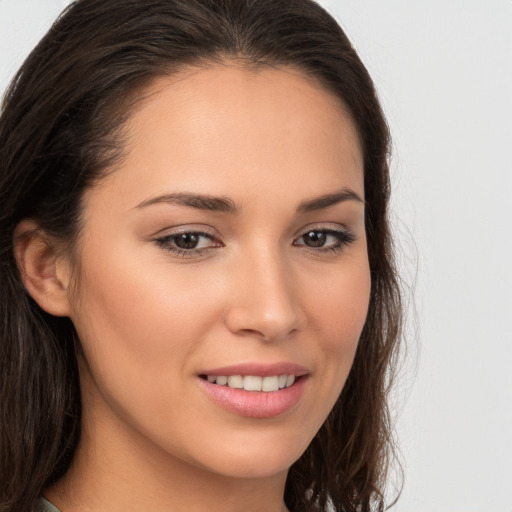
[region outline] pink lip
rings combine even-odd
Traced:
[[[278,416],[292,409],[299,401],[303,394],[308,377],[309,371],[306,367],[289,362],[263,363],[252,362],[231,365],[209,369],[199,372],[199,383],[208,396],[218,405],[229,412],[242,416],[256,418],[270,418]],[[214,384],[201,377],[212,376],[233,376],[231,375],[252,376],[264,377],[268,376],[295,375],[297,380],[290,387],[271,392],[248,391]]]
[[[304,374],[293,383],[290,387],[271,392],[246,391],[242,389],[236,389],[211,383],[201,378],[198,378],[199,383],[208,396],[218,405],[227,411],[242,416],[256,418],[272,418],[283,414],[293,409],[298,403],[303,394],[308,377],[309,376]],[[261,375],[261,371],[253,373],[243,372],[236,373],[226,372],[230,375]],[[290,374],[294,372],[283,372],[281,374]],[[278,375],[279,373],[270,373],[270,375]],[[254,372],[254,368],[250,371]]]
[[[283,362],[280,362],[271,364],[257,363],[248,363],[231,365],[212,369],[207,369],[198,373],[199,375],[222,376],[239,375],[244,376],[248,375],[266,377],[264,376],[294,375],[297,377],[305,375],[309,373],[309,371],[306,367],[291,363]]]

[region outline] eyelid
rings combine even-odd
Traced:
[[[200,226],[181,225],[175,228],[169,228],[160,231],[152,237],[154,243],[163,250],[169,253],[172,257],[184,259],[191,258],[195,258],[206,255],[213,249],[223,248],[223,244],[217,235],[210,232],[213,231],[211,227],[202,225]],[[174,239],[182,234],[187,234],[194,235],[208,239],[209,243],[207,247],[199,247],[185,248],[179,247]]]
[[[354,235],[353,231],[347,227],[341,224],[337,223],[320,223],[308,225],[300,229],[294,239],[297,239],[312,231],[318,231],[331,232]]]
[[[153,239],[162,238],[185,233],[190,233],[205,234],[213,238],[217,238],[218,236],[216,230],[211,227],[207,225],[197,224],[192,224],[188,225],[181,225],[174,227],[167,227],[158,231],[150,236]]]

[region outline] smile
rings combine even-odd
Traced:
[[[254,418],[273,418],[289,413],[298,407],[309,381],[310,373],[309,368],[286,362],[272,364],[249,363],[206,369],[198,374],[198,382],[203,391],[215,404],[231,414]]]
[[[284,375],[265,376],[265,377],[249,375],[245,376],[239,375],[222,376],[210,375],[203,377],[210,383],[235,389],[242,389],[246,391],[265,392],[274,392],[292,386],[294,383],[296,378],[294,374],[282,374]]]

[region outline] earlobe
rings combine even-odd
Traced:
[[[31,220],[23,220],[17,225],[14,235],[14,253],[26,289],[43,310],[55,316],[70,316],[69,290],[70,270],[69,264],[58,251],[55,243],[39,229],[38,224]]]

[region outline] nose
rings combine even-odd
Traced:
[[[230,300],[225,316],[225,323],[229,330],[238,335],[251,335],[256,336],[266,341],[279,341],[304,328],[306,321],[306,316],[301,306],[290,266],[277,255],[261,251],[265,253],[237,265],[238,269],[231,274],[233,286]]]

